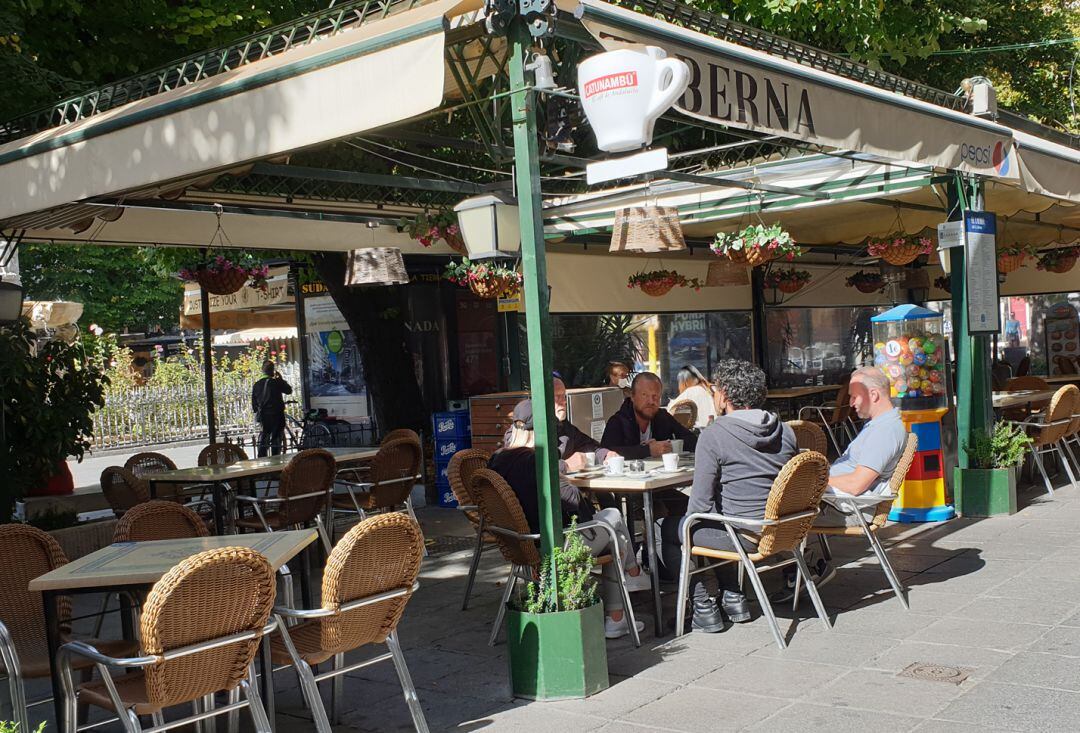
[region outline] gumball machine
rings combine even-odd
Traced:
[[[871,319],[874,344],[874,363],[889,379],[891,400],[899,410],[906,428],[918,438],[918,450],[889,517],[892,521],[911,522],[941,521],[955,517],[955,509],[946,502],[941,432],[941,419],[947,413],[946,370],[949,361],[942,314],[921,307],[908,304],[895,307]]]

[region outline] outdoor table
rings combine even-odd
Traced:
[[[785,401],[789,413],[793,411],[794,403],[798,400],[813,397],[820,401],[825,394],[839,390],[841,385],[809,385],[805,386],[768,389],[766,401]]]
[[[654,515],[653,496],[656,491],[680,488],[692,484],[694,475],[693,466],[681,465],[676,473],[662,473],[662,461],[658,459],[645,460],[646,476],[623,475],[617,476],[606,475],[603,470],[583,471],[567,475],[567,480],[573,485],[581,489],[610,492],[617,494],[641,496],[643,502],[645,525],[645,539],[649,562],[654,605],[655,635],[659,637],[664,634],[663,625],[658,561],[654,533]],[[684,465],[687,459],[683,458]]]
[[[63,730],[63,704],[59,672],[56,662],[60,641],[56,602],[58,596],[88,593],[147,591],[171,569],[185,559],[205,550],[237,546],[250,548],[262,554],[276,572],[318,537],[315,529],[198,538],[117,543],[89,554],[30,581],[28,590],[42,593],[52,678],[54,705],[58,729]],[[272,673],[268,636],[263,636],[260,662],[262,694],[270,721],[274,721],[274,707]]]
[[[1075,384],[1080,385],[1080,374],[1074,374],[1072,375],[1060,375],[1045,377],[1041,377],[1047,384],[1056,385]]]
[[[999,411],[1015,407],[1029,406],[1034,403],[1048,401],[1054,396],[1056,390],[1018,390],[1012,391],[992,392],[992,398],[993,410]]]
[[[253,478],[278,474],[298,452],[291,452],[275,456],[244,460],[228,465],[185,468],[144,475],[151,498],[156,498],[156,485],[164,483],[185,484],[210,484],[212,488],[215,528],[219,534],[226,531],[225,501],[227,494],[225,487],[228,483],[243,478]],[[378,452],[378,447],[328,447],[323,449],[331,453],[339,464],[372,459]]]

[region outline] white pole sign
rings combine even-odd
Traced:
[[[964,218],[966,241],[966,300],[968,319],[968,330],[969,334],[986,333],[996,333],[1000,331],[999,297],[997,275],[996,230],[996,217],[994,213],[980,212],[966,212]]]

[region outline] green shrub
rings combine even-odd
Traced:
[[[0,721],[0,733],[23,733],[19,728],[18,724],[10,721]],[[43,733],[46,724],[43,721],[33,733]]]
[[[572,522],[565,548],[554,548],[551,554],[542,560],[539,583],[532,582],[528,584],[524,608],[526,612],[535,614],[579,610],[590,607],[598,601],[596,581],[591,574],[593,559],[591,551],[576,530],[576,517]]]
[[[979,431],[972,434],[972,440],[967,442],[963,446],[974,468],[985,469],[996,469],[1009,468],[1020,465],[1023,461],[1029,449],[1031,441],[1022,427],[1003,421],[998,421],[991,432]]]

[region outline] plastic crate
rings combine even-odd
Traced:
[[[459,451],[470,447],[471,441],[467,438],[458,438],[454,439],[446,439],[442,440],[436,439],[434,443],[435,453],[434,459],[438,462],[448,462],[451,457]]]
[[[433,438],[438,441],[447,439],[452,440],[466,438],[470,435],[470,420],[468,411],[453,411],[449,412],[437,412],[433,414]]]
[[[441,478],[436,481],[435,485],[438,497],[438,505],[444,507],[454,508],[459,505],[450,487],[448,482],[444,482]]]
[[[436,484],[442,483],[449,486],[448,471],[449,461],[437,460],[435,464],[436,478]]]

